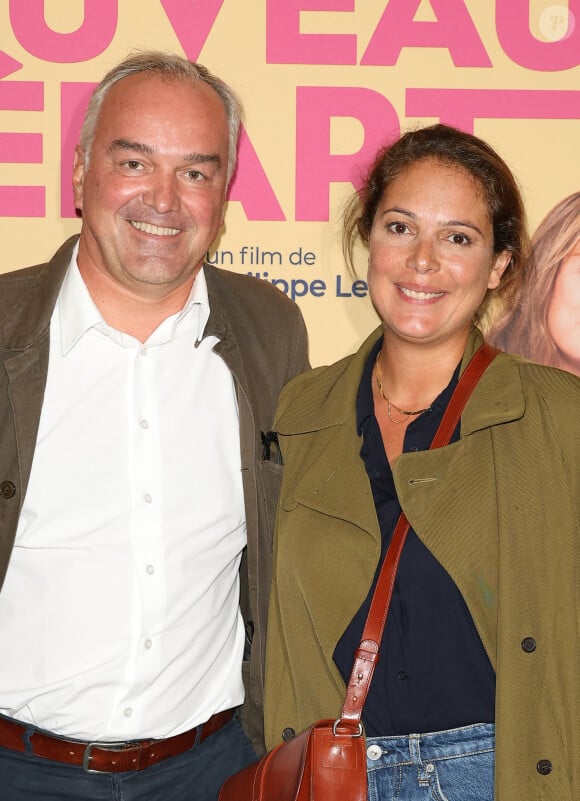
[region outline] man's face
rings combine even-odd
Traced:
[[[73,176],[75,201],[83,216],[79,253],[79,267],[84,276],[94,276],[106,285],[112,282],[133,296],[155,299],[163,297],[192,282],[222,223],[227,179],[228,139],[227,116],[222,100],[212,88],[202,82],[192,86],[175,80],[166,81],[155,76],[137,74],[121,80],[111,88],[104,101],[98,119],[88,167],[84,165],[82,149],[77,148]]]

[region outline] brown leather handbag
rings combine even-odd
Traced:
[[[219,801],[347,801],[367,801],[366,745],[361,720],[362,712],[378,657],[401,552],[410,527],[405,515],[401,512],[382,566],[348,684],[342,713],[338,719],[320,720],[290,741],[280,744],[261,759],[228,779],[220,792]],[[480,377],[499,351],[485,343],[476,352],[458,382],[430,447],[440,447],[448,443],[470,396]]]

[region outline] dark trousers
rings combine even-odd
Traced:
[[[229,776],[256,760],[256,756],[236,717],[199,745],[194,745],[191,750],[138,772],[88,774],[82,767],[66,765],[30,755],[0,748],[0,801],[217,801],[220,787]]]

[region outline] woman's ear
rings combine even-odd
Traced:
[[[512,256],[510,251],[505,250],[496,255],[493,262],[488,281],[488,289],[492,290],[497,288],[505,271],[511,262]]]

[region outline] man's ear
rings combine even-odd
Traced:
[[[74,155],[72,181],[74,202],[76,210],[82,210],[83,206],[83,187],[85,167],[84,162],[84,152],[80,145],[76,146]]]

